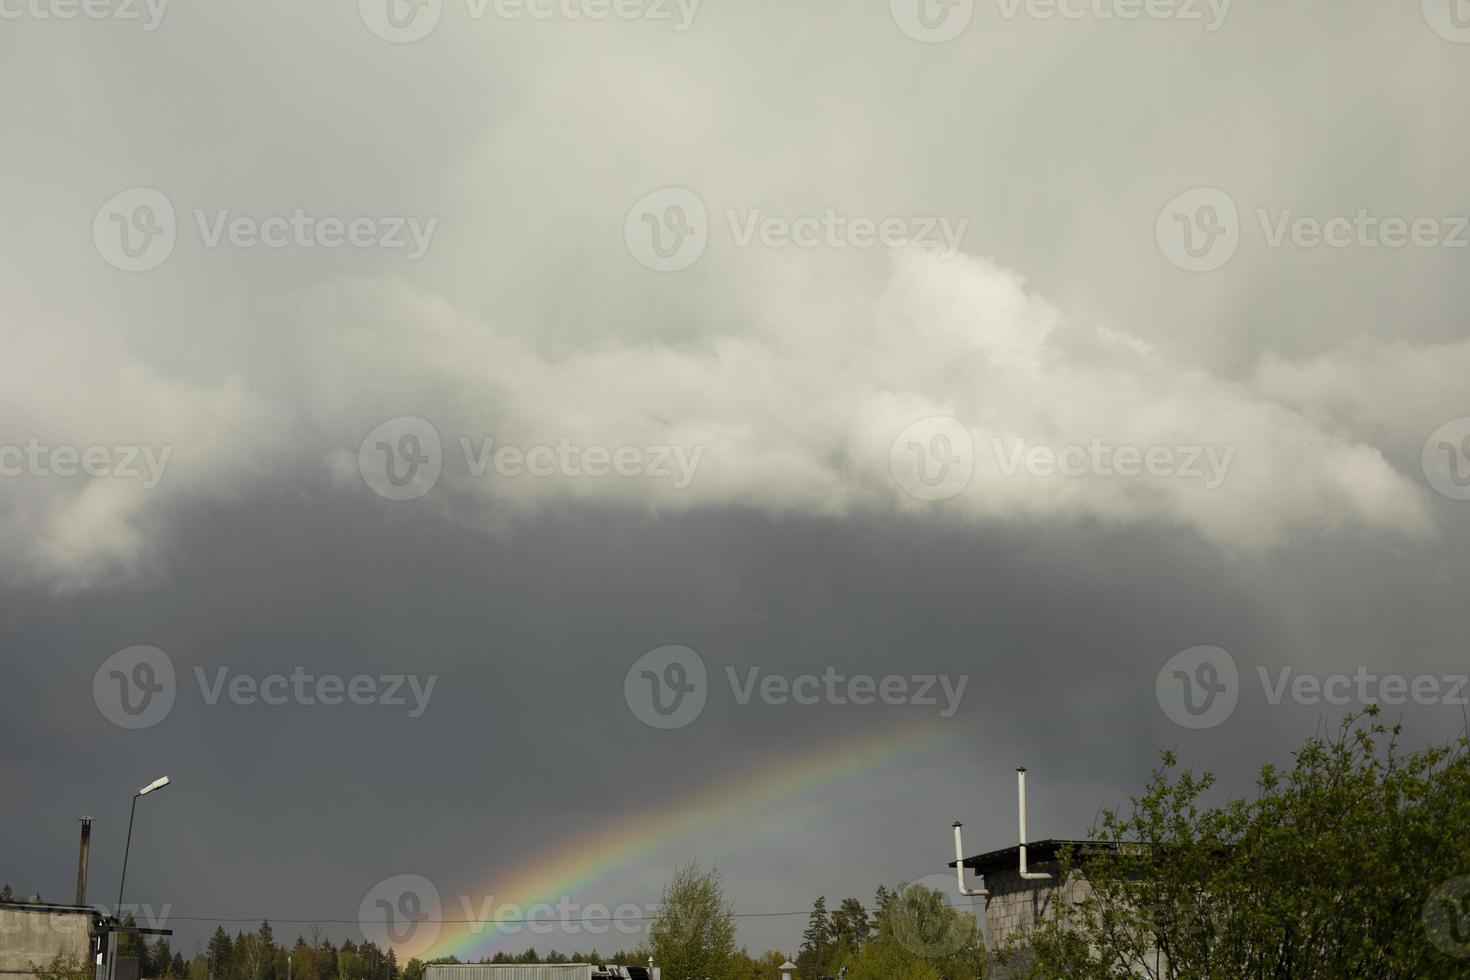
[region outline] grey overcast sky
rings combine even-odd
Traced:
[[[406,895],[447,919],[541,902],[565,907],[550,935],[429,922],[399,944],[404,953],[635,948],[639,929],[591,931],[599,906],[648,905],[679,862],[719,863],[748,949],[795,951],[809,904],[943,873],[956,818],[972,853],[1014,844],[1014,766],[1031,767],[1031,836],[1077,836],[1144,782],[1162,747],[1220,775],[1222,793],[1250,793],[1255,770],[1367,699],[1382,698],[1419,744],[1462,728],[1470,482],[1469,14],[1463,1],[1262,3],[1243,0],[810,0],[360,0],[325,4],[0,0],[0,214],[0,573],[2,882],[56,901],[71,898],[77,816],[95,816],[91,900],[114,902],[131,793],[165,773],[174,785],[140,802],[125,898],[175,929],[186,956],[216,924],[377,938]]]

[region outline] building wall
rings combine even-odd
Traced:
[[[424,980],[589,980],[592,970],[591,964],[431,964],[425,967]]]
[[[1075,872],[1065,884],[1056,879],[1036,881],[1023,880],[1018,869],[985,875],[985,887],[990,891],[985,910],[987,943],[993,948],[1000,947],[1030,931],[1044,917],[1051,914],[1058,902],[1078,902],[1091,894],[1091,887],[1085,878]],[[1029,871],[1057,874],[1058,868],[1055,862],[1032,866]]]
[[[60,953],[73,954],[83,964],[88,964],[91,956],[90,936],[92,913],[5,906],[0,908],[0,980],[30,980],[32,965],[46,966]]]

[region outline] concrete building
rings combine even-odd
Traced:
[[[1017,769],[1018,845],[965,858],[959,822],[953,825],[956,860],[948,866],[957,869],[957,881],[960,894],[985,898],[985,930],[987,943],[993,950],[1021,940],[1043,920],[1054,913],[1060,905],[1084,900],[1093,892],[1085,876],[1088,856],[1117,849],[1117,844],[1106,842],[1048,839],[1031,842],[1027,840],[1025,768]],[[1073,855],[1073,871],[1063,880],[1059,863],[1063,854]],[[966,870],[984,879],[984,888],[975,889],[966,883]]]
[[[34,980],[34,966],[47,967],[58,955],[73,959],[88,971],[95,970],[99,955],[105,950],[108,929],[116,923],[89,906],[7,902],[0,904],[0,980]]]
[[[426,964],[423,980],[659,980],[658,971],[638,966],[611,966],[599,967],[585,963],[543,964],[436,964]]]
[[[950,868],[960,866],[983,878],[985,895],[985,929],[988,945],[995,949],[1022,938],[1060,904],[1082,901],[1092,893],[1084,873],[1075,870],[1065,881],[1060,878],[1060,855],[1070,850],[1084,869],[1087,854],[1109,845],[1083,841],[1048,839],[1027,843],[1027,873],[1050,875],[1046,878],[1023,878],[1021,874],[1021,850],[1020,845],[976,855],[950,864]]]

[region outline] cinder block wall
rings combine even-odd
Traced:
[[[1044,917],[1053,914],[1057,902],[1078,902],[1092,893],[1086,878],[1075,872],[1065,884],[1055,879],[1035,881],[1022,880],[1018,869],[985,875],[985,886],[990,891],[985,910],[987,942],[993,949],[1025,935]],[[1029,871],[1060,873],[1055,862],[1032,866]]]
[[[28,972],[33,965],[46,966],[60,953],[74,954],[82,964],[88,963],[91,955],[90,942],[91,913],[32,910],[15,907],[2,907],[0,911],[0,976],[7,980],[30,980],[34,975]]]

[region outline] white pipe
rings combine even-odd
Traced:
[[[962,824],[958,821],[953,824],[956,861],[956,870],[958,890],[961,895],[971,897],[986,897],[990,892],[986,889],[971,889],[966,886],[965,881],[964,857],[961,834]]]
[[[1021,878],[1025,880],[1045,880],[1053,877],[1050,873],[1028,872],[1027,867],[1027,842],[1025,779],[1026,769],[1022,767],[1017,769],[1018,785],[1019,833],[1019,870]]]

